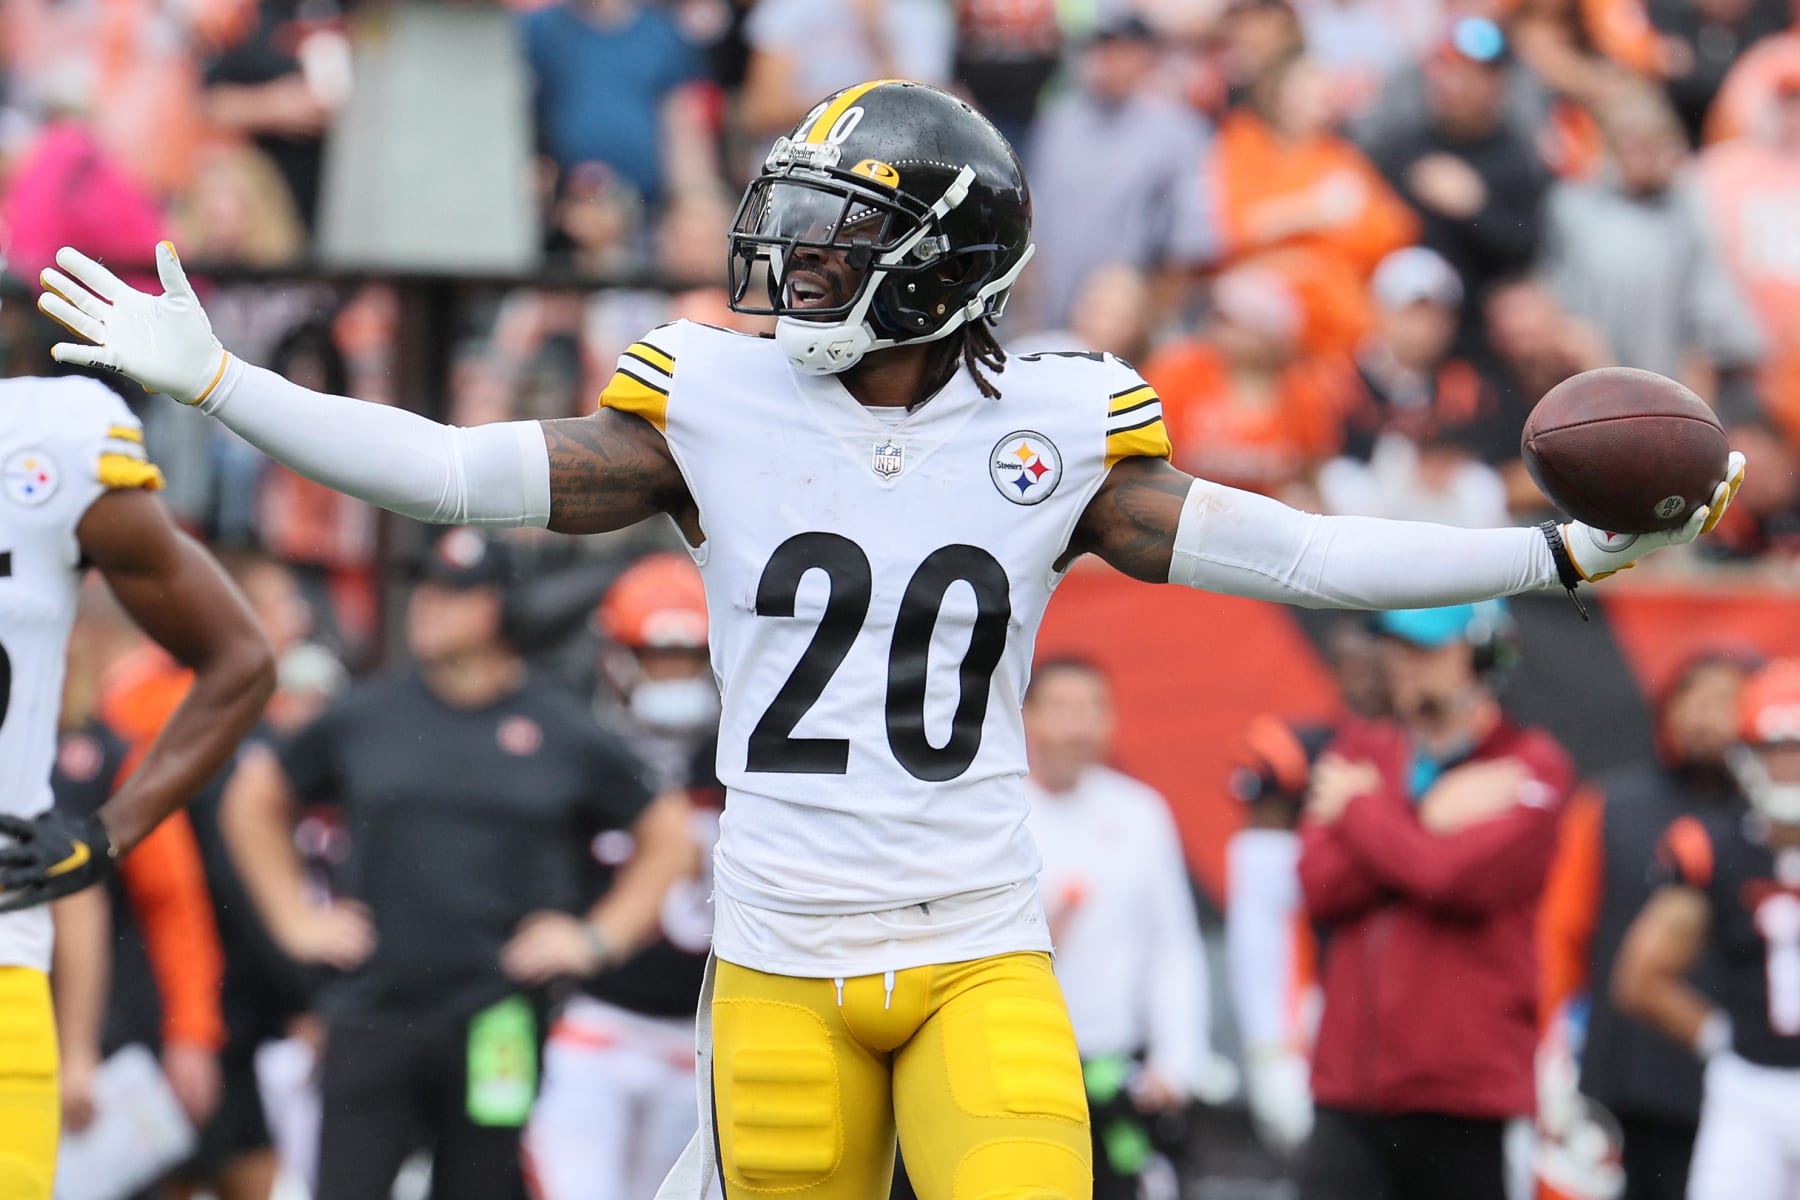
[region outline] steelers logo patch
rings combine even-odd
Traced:
[[[1034,431],[1024,430],[1008,434],[996,444],[990,456],[990,475],[997,489],[1009,502],[1028,506],[1040,503],[1054,492],[1061,479],[1062,465],[1059,451],[1048,438]]]
[[[6,495],[17,504],[35,508],[49,500],[56,490],[59,478],[56,464],[41,450],[31,449],[18,452],[7,459],[0,473]]]

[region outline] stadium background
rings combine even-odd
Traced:
[[[1693,650],[1732,642],[1770,654],[1800,652],[1795,604],[1800,364],[1800,16],[1782,0],[996,0],[611,0],[444,6],[300,0],[14,0],[0,16],[0,242],[6,261],[0,372],[44,372],[53,335],[29,304],[36,273],[62,243],[140,270],[155,239],[177,241],[227,348],[312,384],[466,423],[583,413],[624,345],[674,315],[748,327],[724,307],[724,236],[738,191],[769,139],[834,87],[889,73],[962,88],[1017,140],[1035,184],[1040,250],[1001,332],[1012,348],[1107,348],[1135,361],[1163,395],[1181,466],[1314,506],[1490,524],[1540,517],[1513,440],[1535,394],[1578,369],[1611,363],[1672,367],[1712,401],[1751,458],[1751,483],[1716,545],[1667,555],[1601,589],[1585,626],[1559,595],[1519,601],[1526,657],[1508,695],[1519,717],[1548,725],[1590,772],[1650,754],[1649,697]],[[1039,650],[1092,656],[1113,674],[1122,711],[1117,761],[1170,799],[1200,891],[1219,904],[1226,839],[1242,818],[1225,784],[1253,716],[1327,717],[1340,707],[1328,652],[1345,618],[1150,589],[1081,565],[1050,608]],[[221,550],[262,550],[292,565],[304,584],[317,640],[356,673],[390,660],[418,528],[297,480],[227,433],[157,397],[134,395],[181,521]],[[1446,65],[1494,71],[1477,174],[1494,206],[1523,171],[1535,179],[1505,210],[1425,195],[1419,160],[1454,152],[1431,82]],[[1422,421],[1369,414],[1387,313],[1424,303],[1448,310],[1454,329],[1430,371]],[[551,544],[524,532],[536,562],[598,595],[626,561],[675,537],[657,523],[620,535]],[[1430,267],[1378,272],[1412,243],[1433,247],[1461,276],[1459,306]],[[1655,210],[1657,240],[1595,239],[1596,224],[1634,205]],[[568,639],[543,652],[592,685],[593,635],[577,620]],[[1631,192],[1617,166],[1646,145],[1664,157],[1662,185]],[[1370,449],[1370,423],[1412,444],[1400,465]],[[1649,280],[1631,264],[1674,258],[1666,233],[1698,251]],[[1475,418],[1449,399],[1451,367],[1470,371]],[[1644,329],[1673,330],[1679,344],[1639,345]]]

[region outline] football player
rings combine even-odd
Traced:
[[[1176,471],[1157,395],[1127,363],[1102,354],[1003,355],[993,326],[1030,255],[1030,199],[1018,157],[990,122],[944,91],[891,79],[854,86],[825,99],[771,149],[728,234],[733,307],[777,318],[770,340],[677,321],[629,347],[589,417],[452,429],[402,410],[308,392],[221,350],[169,244],[156,251],[164,294],[142,294],[75,249],[62,250],[39,305],[81,339],[55,348],[64,360],[116,369],[210,414],[298,472],[417,519],[600,532],[666,513],[683,534],[705,578],[723,707],[717,767],[729,796],[716,853],[715,976],[700,1075],[713,1081],[700,1132],[663,1192],[699,1196],[713,1169],[713,1111],[727,1194],[804,1200],[871,1200],[887,1193],[896,1127],[920,1197],[1088,1196],[1090,1155],[1080,1062],[1051,966],[1026,812],[1021,704],[1036,632],[1051,593],[1075,558],[1090,553],[1135,578],[1310,605],[1373,608],[1448,604],[1607,575],[1658,547],[1692,540],[1723,511],[1742,460],[1686,526],[1669,533],[1609,538],[1580,524],[1480,531],[1307,514]]]
[[[1657,854],[1665,879],[1628,931],[1611,980],[1618,1008],[1695,1051],[1706,1063],[1703,1103],[1688,1181],[1688,1200],[1782,1200],[1800,1193],[1800,940],[1800,659],[1772,662],[1749,679],[1739,697],[1739,741],[1727,761],[1749,803],[1748,813],[1729,808],[1680,816],[1665,831]],[[1710,943],[1717,971],[1717,993],[1704,996],[1686,978]]]
[[[58,1136],[57,1044],[47,975],[52,947],[51,901],[101,881],[127,852],[213,775],[258,716],[274,682],[273,658],[249,609],[214,561],[176,526],[152,493],[163,479],[145,453],[141,425],[117,395],[96,380],[70,377],[0,380],[0,1032],[0,1197],[49,1200]],[[93,817],[75,817],[52,808],[51,780],[64,682],[66,650],[83,573],[93,565],[138,625],[196,675],[189,696],[133,773]]]

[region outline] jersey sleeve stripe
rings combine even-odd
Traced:
[[[1156,399],[1156,394],[1153,388],[1147,384],[1142,383],[1109,396],[1109,412],[1115,414],[1144,399]]]
[[[1108,429],[1108,435],[1109,439],[1120,435],[1127,434],[1156,425],[1161,424],[1163,419],[1160,409],[1155,413],[1134,423]]]
[[[652,372],[645,371],[621,364],[616,375],[622,375],[632,379],[645,387],[666,397],[669,393],[669,385]]]
[[[673,376],[675,363],[673,357],[646,341],[639,341],[626,348],[625,356],[636,359],[667,375]]]
[[[1128,414],[1133,413],[1153,405],[1160,405],[1160,398],[1153,392],[1149,392],[1145,397],[1129,404],[1125,407],[1113,407],[1109,413],[1109,420],[1115,420]]]
[[[164,479],[159,467],[141,458],[124,454],[104,453],[98,459],[96,475],[101,485],[109,489],[121,489],[144,488],[150,490],[159,490],[164,486]]]
[[[144,443],[145,437],[141,428],[118,424],[108,426],[105,436],[108,439],[113,439],[140,444]]]
[[[649,384],[621,368],[613,377],[599,397],[599,406],[633,414],[645,419],[660,431],[666,431],[668,392]]]
[[[1131,457],[1170,458],[1172,447],[1164,422],[1158,416],[1147,423],[1107,434],[1104,467],[1109,470],[1120,460]]]

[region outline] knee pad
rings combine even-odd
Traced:
[[[959,1165],[954,1178],[952,1200],[1088,1200],[1092,1195],[1092,1172],[1084,1141],[1080,1150],[1062,1141],[1049,1139],[1019,1138],[989,1141],[969,1152]]]
[[[948,1077],[952,1096],[960,1109],[976,1117],[1048,1117],[1081,1125],[1085,1139],[1088,1107],[1080,1060],[1065,1007],[1053,1000],[1022,996],[999,996],[985,1002],[952,1008],[943,1014]]]
[[[838,1077],[829,1030],[821,1017],[803,1007],[766,1000],[732,999],[715,1002],[715,1045],[721,1016],[755,1030],[754,1045],[735,1045],[714,1061],[717,1119],[727,1172],[758,1190],[799,1190],[829,1180],[840,1164],[844,1142]]]

